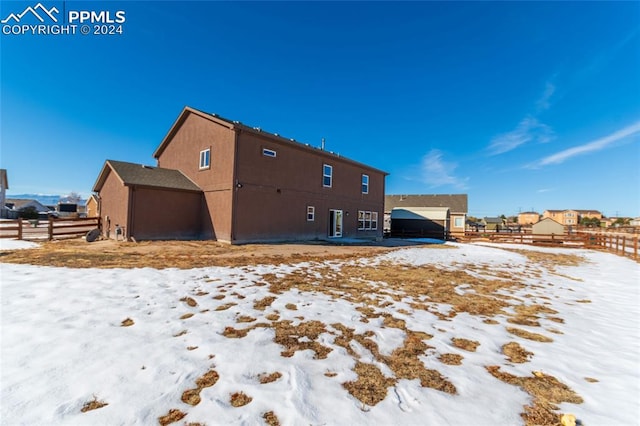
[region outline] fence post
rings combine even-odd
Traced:
[[[53,218],[49,217],[48,222],[48,239],[49,241],[53,240]]]
[[[626,236],[623,236],[622,239],[622,255],[625,256],[626,256]]]
[[[634,259],[637,260],[638,260],[638,236],[634,236]]]
[[[22,228],[22,219],[19,219],[18,222],[18,237],[17,235],[18,240],[22,240],[23,235]]]

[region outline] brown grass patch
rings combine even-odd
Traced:
[[[446,354],[441,354],[438,358],[438,360],[444,364],[451,365],[460,365],[462,364],[463,356],[462,356],[458,354],[448,353],[444,353]]]
[[[343,386],[351,395],[363,403],[372,406],[385,399],[387,394],[388,387],[393,386],[396,382],[394,379],[386,378],[379,369],[375,365],[363,363],[358,361],[354,367],[354,371],[358,376],[358,380],[344,383]]]
[[[579,300],[576,300],[577,303],[592,303],[592,301],[588,299],[583,299]]]
[[[249,396],[242,392],[237,392],[232,394],[230,398],[230,402],[233,407],[239,407],[244,406],[248,404],[252,401],[253,398]]]
[[[235,303],[231,302],[226,304],[218,306],[215,310],[216,311],[220,311],[227,310],[232,307],[238,305]]]
[[[544,265],[545,267],[564,266],[578,266],[585,262],[585,258],[581,256],[572,254],[551,253],[528,250],[506,248],[500,247],[504,250],[518,253],[528,258],[531,262]]]
[[[185,302],[188,306],[192,307],[196,307],[198,305],[196,301],[193,298],[189,297],[184,297],[180,299],[180,301]]]
[[[284,321],[274,322],[272,326],[275,330],[274,342],[284,346],[285,350],[280,353],[284,357],[292,357],[296,351],[311,349],[315,352],[314,359],[325,359],[332,349],[320,344],[316,341],[320,334],[326,332],[326,325],[319,321],[302,322],[296,326],[292,325],[292,321],[286,320]]]
[[[212,299],[217,300],[221,300],[225,298],[226,296],[223,294],[219,294],[217,295],[212,297]]]
[[[336,377],[337,375],[337,373],[335,372],[326,372],[323,374],[327,377]]]
[[[534,355],[533,353],[526,350],[516,342],[510,342],[502,346],[502,352],[507,358],[510,362],[519,363],[523,363],[528,362],[530,356]]]
[[[533,372],[533,377],[520,377],[501,371],[499,366],[488,366],[485,367],[490,374],[503,382],[518,386],[533,397],[533,406],[524,406],[524,411],[521,415],[526,425],[557,425],[560,421],[560,415],[554,412],[559,409],[556,404],[565,402],[577,404],[581,404],[584,400],[567,386],[559,381],[555,377],[539,372]]]
[[[187,350],[191,351],[196,349],[199,347],[197,346],[189,346],[188,345]]]
[[[236,320],[237,323],[247,323],[256,321],[256,318],[249,316],[242,315],[237,317]]]
[[[277,380],[283,376],[280,372],[275,372],[270,374],[263,373],[258,376],[261,384],[265,384],[273,382]]]
[[[293,310],[297,310],[297,306],[295,304],[291,303],[287,303],[285,306],[286,309]]]
[[[475,352],[477,348],[480,344],[479,342],[466,339],[462,338],[451,338],[452,342],[455,347],[471,352]]]
[[[180,420],[186,416],[186,413],[184,413],[177,409],[170,409],[168,413],[167,414],[163,416],[158,418],[159,423],[161,426],[165,426],[172,423],[176,422]]]
[[[130,318],[127,318],[121,322],[121,326],[124,327],[126,327],[134,325],[134,321]]]
[[[495,325],[500,324],[499,321],[492,319],[488,318],[483,320],[483,323],[488,324]]]
[[[270,321],[275,321],[279,320],[280,317],[279,314],[275,313],[273,313],[266,315],[265,318],[266,319]]]
[[[109,404],[103,401],[99,401],[95,395],[94,395],[93,399],[89,401],[84,404],[80,411],[84,413],[88,411],[99,409],[103,407],[108,405]]]
[[[194,406],[200,403],[201,402],[200,393],[200,389],[189,389],[185,391],[184,391],[181,397],[182,402],[183,402],[189,405]]]
[[[195,315],[192,313],[187,313],[183,315],[179,318],[183,320],[186,319],[193,317]]]
[[[273,303],[276,299],[276,297],[270,296],[265,297],[265,298],[258,300],[254,302],[254,309],[263,311]]]
[[[235,329],[234,327],[228,326],[224,328],[222,335],[228,338],[243,338],[254,328],[250,327],[245,329]]]
[[[232,245],[213,241],[162,241],[118,242],[111,240],[97,241],[88,245],[83,239],[69,239],[42,243],[38,248],[9,251],[3,252],[3,262],[11,263],[80,268],[137,268],[148,267],[160,269],[169,268],[188,269],[215,266],[241,266],[263,264],[279,264],[289,262],[308,262],[332,260],[350,260],[372,256],[393,250],[393,248],[365,245],[350,246],[321,243]]]
[[[273,411],[268,411],[270,412],[265,412],[262,416],[268,426],[280,426],[280,423],[277,417]]]
[[[210,370],[202,376],[196,380],[196,385],[200,388],[204,388],[213,386],[218,381],[219,377],[218,373],[214,370]]]
[[[600,381],[594,378],[589,377],[585,377],[585,380],[590,383],[596,383]]]
[[[534,341],[543,342],[553,342],[552,338],[537,333],[533,333],[528,331],[516,328],[509,327],[505,329],[510,333],[522,338]]]
[[[183,330],[178,333],[172,336],[175,337],[179,337],[188,333],[188,331],[187,330]]]

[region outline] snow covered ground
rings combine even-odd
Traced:
[[[177,424],[265,424],[264,413],[272,412],[282,424],[514,425],[524,423],[520,415],[533,398],[523,388],[497,379],[485,367],[493,365],[517,377],[534,377],[533,372],[543,372],[568,386],[584,400],[581,404],[558,403],[558,412],[573,413],[585,425],[639,425],[640,377],[640,264],[611,254],[582,250],[550,249],[516,246],[447,244],[447,246],[403,249],[359,261],[248,266],[240,268],[213,267],[188,270],[166,269],[77,269],[1,264],[1,425],[67,424],[72,425],[154,424],[173,409],[185,415]],[[365,283],[383,294],[370,305],[365,302],[370,295],[351,290],[340,271],[348,266],[372,273],[391,264],[399,271],[419,271],[434,268],[443,271],[468,271],[466,276],[520,283],[511,290],[496,290],[509,304],[540,305],[555,313],[536,316],[539,326],[513,325],[510,306],[492,317],[452,309],[455,303],[442,303],[428,296],[405,293],[381,281]],[[398,372],[382,361],[402,345],[409,330],[422,335],[428,348],[418,356],[424,367],[438,371],[456,390],[454,394],[422,386],[419,379],[397,378]],[[342,384],[357,381],[356,362],[374,365],[391,380],[385,399],[368,405],[352,396]],[[295,346],[288,354],[274,325],[321,325],[322,332],[286,336]],[[509,362],[500,349],[508,342],[516,342],[533,354],[526,363]],[[339,345],[340,324],[377,345],[378,356],[358,340]],[[552,338],[552,342],[529,340],[506,331],[512,326]],[[547,259],[565,254],[581,256],[582,260],[578,265],[553,266]],[[456,295],[474,295],[479,289],[471,279],[456,283]],[[246,405],[234,407],[230,396],[240,391],[253,399]],[[478,343],[476,350],[463,349],[453,344],[454,337]],[[310,349],[296,350],[295,345],[316,344],[330,351],[323,356]],[[459,355],[461,365],[445,364],[438,359],[443,354]],[[200,396],[195,406],[181,400],[189,388]],[[93,400],[109,404],[83,413],[82,406]],[[526,254],[531,251],[554,255],[538,262]],[[213,370],[218,376],[204,387],[200,379]],[[229,331],[251,328],[243,338],[230,336]],[[270,284],[291,278],[278,292]],[[274,373],[275,380],[262,384],[260,379]],[[332,291],[324,289],[332,279]],[[331,297],[342,291],[346,297]]]

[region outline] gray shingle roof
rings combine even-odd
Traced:
[[[414,207],[448,207],[453,214],[460,213],[468,213],[468,198],[467,194],[425,194],[421,195],[385,195],[385,212],[390,212],[393,208]]]
[[[122,180],[125,185],[134,185],[170,189],[190,191],[202,191],[197,185],[178,170],[155,167],[132,163],[112,160],[107,160],[105,165],[94,187],[94,191],[98,191],[106,178],[105,170],[109,166],[118,177]]]

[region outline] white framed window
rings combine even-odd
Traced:
[[[323,187],[332,187],[332,166],[327,164],[323,164]]]
[[[211,158],[210,154],[211,148],[200,151],[199,169],[206,169],[210,168],[210,162]]]
[[[313,222],[315,219],[315,207],[313,206],[307,206],[307,221],[309,222]]]
[[[263,156],[275,158],[277,156],[277,152],[274,150],[263,148],[262,152]]]
[[[378,224],[378,212],[364,211],[358,211],[358,230],[377,230]]]
[[[361,185],[361,190],[363,194],[368,194],[369,192],[369,176],[366,174],[362,174]]]
[[[461,217],[455,217],[454,222],[454,226],[458,228],[463,227],[463,218]]]

